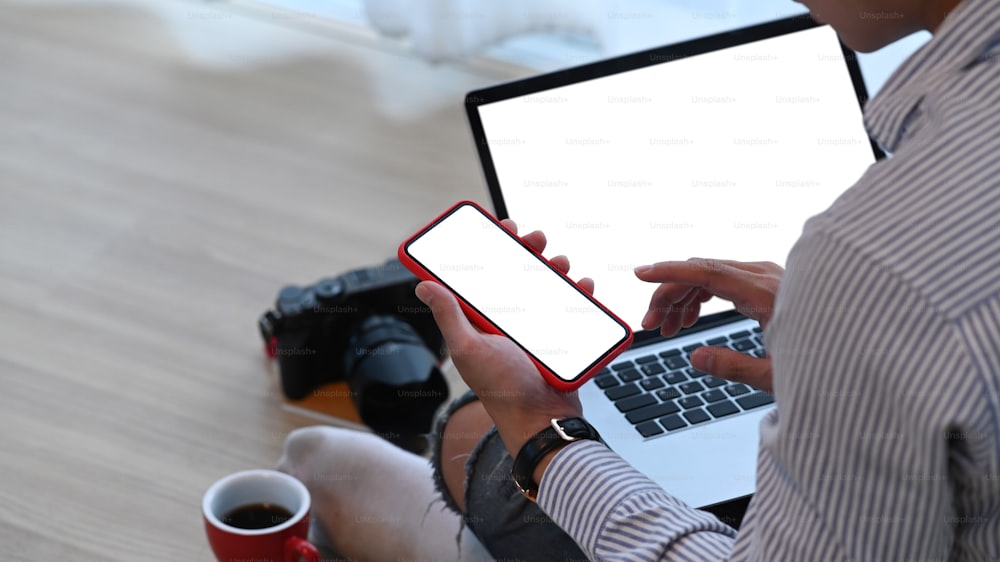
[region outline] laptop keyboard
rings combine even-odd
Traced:
[[[762,407],[773,403],[773,397],[765,392],[741,383],[733,383],[696,370],[690,365],[690,354],[700,346],[726,347],[758,357],[765,357],[761,328],[757,327],[752,330],[744,330],[713,338],[707,341],[627,360],[615,362],[595,376],[594,382],[643,437],[652,437],[675,432]]]

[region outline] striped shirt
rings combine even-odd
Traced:
[[[772,359],[777,407],[761,422],[757,491],[738,533],[712,516],[683,504],[601,445],[591,441],[568,445],[553,459],[541,484],[539,504],[595,560],[937,561],[1000,560],[1000,4],[995,0],[965,0],[943,23],[933,39],[897,70],[866,112],[867,130],[893,157],[875,164],[825,212],[811,219],[791,253],[766,338]]]

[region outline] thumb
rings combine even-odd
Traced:
[[[694,351],[691,356],[691,363],[694,368],[717,377],[747,384],[768,392],[772,392],[772,378],[771,361],[767,358],[757,358],[728,348],[716,347],[703,347]]]
[[[425,281],[417,285],[415,293],[420,300],[429,307],[438,326],[450,349],[463,349],[478,333],[468,320],[452,293],[437,283]]]

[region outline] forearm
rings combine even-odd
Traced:
[[[728,560],[737,532],[708,513],[690,507],[675,498],[633,468],[605,446],[593,441],[570,444],[552,458],[542,477],[538,501],[543,510],[578,543],[591,559],[611,561],[624,560],[661,560],[675,557],[686,560]]]

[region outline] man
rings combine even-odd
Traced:
[[[762,359],[704,347],[691,358],[697,369],[773,391],[778,407],[762,422],[756,493],[739,533],[709,514],[685,505],[641,475],[598,441],[578,440],[543,456],[530,471],[538,487],[537,506],[511,490],[511,460],[550,420],[585,416],[576,397],[549,389],[525,355],[505,338],[480,333],[467,321],[451,294],[434,283],[421,283],[416,293],[433,310],[461,374],[479,399],[461,401],[441,423],[436,472],[441,492],[494,557],[527,560],[973,560],[1000,559],[1000,3],[995,0],[805,0],[815,18],[833,25],[847,45],[859,51],[872,51],[922,28],[934,32],[933,40],[901,66],[866,111],[866,123],[873,137],[893,156],[873,167],[826,212],[810,220],[782,272],[778,266],[699,259],[637,268],[638,277],[658,285],[643,325],[670,335],[696,321],[700,303],[719,295],[762,323],[770,356]],[[524,240],[541,251],[545,236],[532,232]],[[569,261],[560,256],[552,261],[567,271]]]

